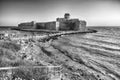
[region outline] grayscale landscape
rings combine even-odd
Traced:
[[[94,29],[98,31],[97,33],[76,34],[61,36],[54,40],[50,42],[47,42],[43,43],[38,41],[40,40],[31,39],[31,41],[26,41],[26,43],[22,42],[23,43],[19,44],[19,41],[25,41],[23,40],[8,40],[10,39],[2,40],[0,42],[0,67],[6,67],[10,66],[13,67],[28,66],[27,70],[26,68],[20,68],[20,72],[18,67],[16,70],[19,70],[17,71],[14,70],[13,72],[16,72],[16,77],[19,77],[26,80],[30,80],[35,77],[37,78],[34,80],[46,80],[44,79],[40,79],[40,74],[39,70],[37,70],[39,75],[35,74],[35,75],[33,73],[33,72],[29,66],[61,66],[61,72],[60,74],[64,75],[64,79],[62,80],[119,80],[120,78],[120,44],[119,46],[120,40],[120,28],[116,27],[90,27],[90,29]],[[10,34],[14,32],[17,35],[27,34],[32,35],[31,33],[25,33],[17,31],[9,31],[5,30],[5,32],[7,32]],[[31,75],[34,75],[34,76],[32,77],[27,77]],[[35,33],[40,36],[40,33]],[[5,71],[9,72],[9,69]],[[39,69],[37,68],[31,68],[34,69]],[[59,79],[54,79],[57,80],[61,80]],[[1,69],[1,73],[3,73],[2,71]]]
[[[120,80],[120,0],[0,0],[0,80]]]

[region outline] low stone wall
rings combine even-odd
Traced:
[[[34,23],[32,22],[25,22],[27,23],[22,23],[18,24],[18,28],[23,29],[35,29],[36,27]]]

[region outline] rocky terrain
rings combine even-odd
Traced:
[[[99,28],[93,28],[99,31],[97,33],[81,34],[66,35],[64,36],[58,37],[58,39],[49,41],[44,43],[39,41],[39,40],[34,39],[26,40],[8,40],[10,39],[0,41],[0,67],[10,67],[29,66],[59,66],[63,69],[61,69],[62,78],[60,79],[53,79],[56,80],[119,80],[120,78],[120,35],[119,33],[120,29],[118,28],[112,28],[106,27],[108,28],[104,28],[97,27]],[[24,80],[45,80],[44,78],[40,78],[40,74],[38,69],[38,74],[32,73],[36,70],[27,69],[29,70],[27,70],[23,68],[17,71],[13,74],[14,77],[18,77],[23,79]],[[15,79],[12,78],[12,80],[15,80]],[[21,79],[16,79],[16,80],[20,80]],[[33,34],[28,33],[31,35]],[[21,34],[23,33],[18,33]],[[50,79],[45,79],[48,80]]]

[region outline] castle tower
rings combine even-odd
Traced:
[[[64,18],[64,19],[69,20],[70,18],[70,14],[69,13],[65,13]]]

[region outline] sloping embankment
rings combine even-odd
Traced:
[[[120,45],[118,44],[120,39],[118,38],[113,37],[110,35],[102,34],[89,34],[80,36],[79,34],[75,35],[69,35],[63,36],[58,38],[58,40],[54,40],[51,44],[51,45],[47,47],[44,46],[43,47],[41,42],[35,41],[28,42],[24,47],[17,44],[15,43],[17,42],[1,42],[0,48],[1,54],[0,66],[15,66],[28,65],[26,66],[33,65],[37,65],[41,66],[46,65],[61,65],[63,69],[62,72],[63,74],[71,80],[119,80],[120,78],[120,62],[119,64],[120,58]]]

